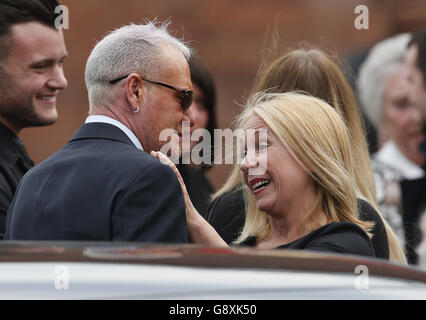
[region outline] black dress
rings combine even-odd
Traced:
[[[375,257],[374,249],[368,235],[356,224],[348,222],[332,222],[334,223],[327,224],[296,240],[287,244],[279,246],[275,249],[290,249],[305,250],[325,252],[330,252],[346,254],[359,255],[371,257]],[[256,246],[256,237],[249,237],[239,245],[244,246]]]
[[[241,187],[237,186],[229,192],[225,193],[214,200],[210,205],[207,220],[211,224],[226,243],[230,244],[237,239],[245,223],[245,206]],[[364,200],[358,199],[358,208],[360,221],[373,221],[375,224],[372,232],[373,236],[371,240],[374,248],[376,257],[384,259],[389,259],[389,251],[388,240],[383,222],[376,210]]]

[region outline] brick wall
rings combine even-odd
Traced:
[[[87,94],[84,83],[84,69],[86,60],[95,43],[107,32],[129,22],[143,22],[145,18],[152,19],[157,16],[160,20],[170,18],[172,22],[171,29],[177,30],[178,36],[183,37],[195,48],[211,71],[216,82],[218,94],[217,115],[220,128],[228,128],[239,109],[237,103],[242,103],[245,95],[250,91],[254,77],[262,60],[271,60],[280,52],[291,47],[297,47],[300,41],[308,42],[334,52],[342,57],[359,48],[365,47],[393,33],[403,30],[411,30],[426,22],[426,1],[416,0],[385,1],[337,0],[268,0],[264,1],[252,0],[159,0],[153,1],[143,0],[61,0],[69,8],[70,20],[70,28],[64,32],[69,55],[65,65],[65,70],[70,86],[60,94],[58,105],[60,117],[55,125],[41,128],[30,128],[23,131],[22,138],[32,158],[38,163],[63,146],[84,121],[88,111]],[[354,26],[354,7],[359,4],[366,4],[369,9],[369,30],[356,30]],[[231,167],[226,165],[213,168],[207,175],[215,187],[219,187]],[[271,53],[271,37],[265,37],[268,30],[279,34],[279,44]]]

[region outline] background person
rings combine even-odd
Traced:
[[[426,118],[426,49],[426,26],[425,28],[420,29],[413,33],[413,35],[408,45],[407,50],[404,55],[404,63],[408,66],[410,74],[410,81],[413,85],[415,97],[415,102],[417,106],[422,113],[424,121]]]
[[[192,130],[204,129],[208,130],[212,143],[214,139],[214,129],[217,128],[215,113],[216,97],[216,92],[213,79],[209,71],[198,57],[194,56],[189,60],[189,65],[194,94],[194,103],[190,106],[196,120]],[[205,175],[206,171],[210,169],[213,162],[213,147],[211,151],[211,163],[198,165],[190,164],[179,164],[177,167],[184,181],[191,199],[197,211],[205,217],[207,216],[208,208],[214,190]],[[191,151],[199,141],[191,141],[191,146]]]
[[[55,28],[54,22],[56,17],[54,10],[58,3],[54,0],[0,0],[0,147],[0,239],[3,239],[6,225],[6,217],[8,209],[21,179],[28,170],[33,167],[33,163],[19,137],[21,130],[25,128],[50,125],[56,122],[58,116],[56,105],[58,93],[67,86],[67,81],[64,75],[63,64],[67,54],[62,31]]]
[[[375,45],[371,50],[367,58],[360,69],[357,85],[361,105],[366,114],[375,125],[382,137],[381,147],[377,153],[372,156],[372,165],[375,178],[377,197],[381,212],[394,229],[401,243],[405,243],[403,202],[407,200],[402,199],[400,184],[405,179],[416,179],[424,176],[424,172],[421,167],[426,157],[419,151],[419,144],[424,138],[422,131],[421,113],[415,105],[413,91],[409,79],[410,75],[409,70],[403,63],[403,56],[411,36],[407,34],[402,34],[385,40]],[[408,261],[412,262],[410,256]]]
[[[409,261],[418,264],[423,267],[426,267],[426,177],[425,176],[415,179],[406,179],[401,182],[402,204],[404,212],[404,227],[407,245],[406,246]],[[420,145],[420,151],[426,156],[426,58],[426,27],[414,33],[412,38],[409,43],[404,56],[404,63],[408,66],[410,75],[410,84],[414,92],[414,100],[415,105],[422,114],[423,124],[422,123],[424,139]],[[423,170],[426,170],[426,161],[422,166]]]
[[[179,40],[170,35],[167,30],[168,23],[149,22],[142,25],[126,25],[110,33],[96,44],[87,61],[86,70],[86,82],[89,98],[89,117],[65,147],[29,171],[22,180],[8,212],[6,239],[17,240],[137,241],[179,243],[188,241],[184,205],[178,182],[173,172],[148,153],[159,149],[167,142],[160,140],[160,133],[167,128],[174,131],[171,144],[178,144],[183,121],[188,121],[192,127],[195,121],[190,108],[193,96],[189,69],[187,61],[191,55],[190,49]]]
[[[246,145],[246,155],[241,166],[245,197],[247,201],[247,215],[243,230],[236,243],[264,249],[303,249],[315,251],[333,252],[358,255],[375,256],[372,244],[367,234],[371,228],[372,223],[363,222],[358,219],[356,185],[352,168],[352,157],[349,136],[345,125],[335,110],[322,100],[297,93],[284,93],[280,94],[259,94],[250,99],[238,120],[238,128],[245,130],[267,130],[267,143],[260,143],[258,138],[254,146]],[[184,184],[172,162],[166,162],[172,167],[180,180],[186,204],[188,226],[191,238],[194,242],[226,247],[227,244],[195,209],[190,200]],[[164,161],[168,160],[162,153],[152,153]],[[255,173],[257,169],[262,169],[263,173]]]

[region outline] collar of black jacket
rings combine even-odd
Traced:
[[[121,129],[113,125],[106,123],[87,123],[82,125],[69,142],[86,139],[102,139],[111,140],[128,144],[134,147],[133,143]]]
[[[16,135],[8,128],[4,124],[0,123],[0,144],[1,148],[0,157],[3,161],[14,164],[18,161],[22,162],[22,165],[29,168],[33,166],[33,162],[28,155],[24,145],[17,135]]]

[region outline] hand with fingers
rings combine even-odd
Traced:
[[[195,243],[206,244],[214,246],[224,247],[228,247],[225,241],[220,237],[216,231],[199,213],[194,206],[190,198],[185,185],[183,179],[174,163],[164,154],[160,152],[151,151],[151,154],[158,159],[164,164],[169,166],[173,171],[177,177],[180,184],[185,204],[186,211],[186,215],[187,223],[191,241]]]

